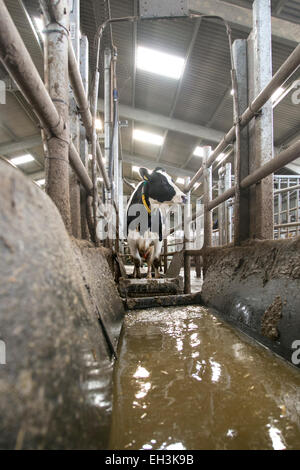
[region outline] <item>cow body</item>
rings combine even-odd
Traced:
[[[140,266],[143,261],[147,262],[148,267],[147,278],[151,278],[151,267],[154,266],[155,272],[155,277],[159,278],[159,260],[161,252],[163,236],[163,227],[161,207],[165,205],[172,205],[178,203],[182,204],[186,201],[186,197],[175,184],[169,175],[162,168],[156,168],[150,175],[146,169],[142,168],[139,170],[143,180],[136,188],[129,201],[127,208],[127,223],[128,243],[135,265],[133,276],[140,277]]]

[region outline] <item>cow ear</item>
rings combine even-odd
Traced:
[[[147,169],[145,168],[140,168],[139,173],[140,171],[140,177],[141,175],[142,179],[146,181],[149,180],[150,176],[150,175]]]

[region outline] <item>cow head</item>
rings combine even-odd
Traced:
[[[166,172],[163,168],[158,167],[150,174],[146,168],[140,168],[140,174],[143,179],[147,184],[145,186],[147,194],[149,198],[150,202],[162,204],[181,204],[186,203],[187,199],[185,194],[178,188],[170,176]]]

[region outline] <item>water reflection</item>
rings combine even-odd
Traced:
[[[192,306],[183,308],[165,308],[135,312],[126,318],[119,359],[115,371],[115,382],[112,432],[109,446],[113,449],[300,449],[300,374],[258,345],[251,343],[201,306]]]
[[[284,450],[286,449],[286,445],[284,444],[283,439],[281,432],[278,428],[271,426],[269,430],[269,434],[272,442],[273,449],[276,450]]]
[[[139,365],[134,375],[132,376],[135,378],[145,378],[149,377],[150,373],[144,367],[140,366]]]
[[[210,359],[210,363],[212,371],[212,373],[211,378],[212,382],[218,382],[221,374],[221,365],[215,361],[214,361]]]

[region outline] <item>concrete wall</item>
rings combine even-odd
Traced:
[[[116,289],[106,258],[108,253],[100,248],[96,249],[87,242],[79,242],[69,238],[57,209],[47,195],[18,171],[0,161],[0,339],[6,343],[6,365],[0,365],[0,448],[38,448],[59,449],[70,448],[101,449],[107,446],[111,408],[111,387],[113,363],[95,310],[97,305],[115,345],[118,339],[123,317],[123,306]]]
[[[300,340],[300,238],[293,240],[259,241],[248,242],[240,247],[219,247],[209,249],[205,260],[202,298],[205,304],[218,310],[221,316],[289,361],[291,361],[294,350],[291,346],[295,340]]]

